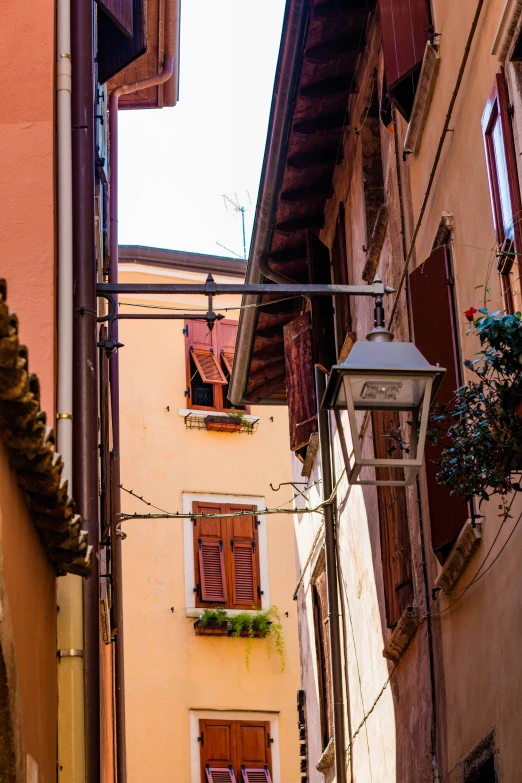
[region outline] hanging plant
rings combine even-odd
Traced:
[[[278,607],[272,606],[269,610],[263,611],[257,610],[240,612],[236,614],[229,614],[224,608],[220,607],[205,609],[203,613],[194,624],[197,635],[226,635],[236,637],[246,637],[248,640],[245,651],[245,665],[249,672],[253,638],[266,638],[269,658],[274,646],[281,662],[281,672],[285,670],[286,658],[286,651]]]
[[[439,471],[437,480],[448,487],[451,494],[469,500],[476,495],[485,502],[493,494],[504,495],[512,491],[521,491],[521,486],[512,473],[522,467],[522,328],[521,314],[503,315],[499,312],[489,313],[487,309],[470,308],[464,314],[472,324],[470,332],[479,338],[481,349],[474,360],[466,360],[465,365],[475,376],[456,391],[449,405],[434,406],[431,417],[431,429],[428,434],[429,441],[444,447],[438,462]]]

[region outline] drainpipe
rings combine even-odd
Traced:
[[[75,777],[73,782],[85,780],[89,783],[98,783],[100,774],[100,663],[99,654],[100,632],[98,484],[98,443],[97,420],[98,414],[96,320],[95,181],[94,108],[94,4],[88,0],[71,0],[71,42],[74,65],[72,72],[72,149],[73,171],[73,271],[74,275],[73,388],[74,497],[91,545],[94,549],[93,570],[91,577],[83,582],[83,605],[85,732],[85,778]]]
[[[341,637],[340,623],[341,617],[339,605],[335,531],[335,522],[332,504],[328,503],[324,508],[325,550],[328,605],[330,652],[334,725],[334,732],[336,783],[347,783],[346,764],[344,704],[342,674]],[[328,412],[320,407],[326,387],[325,374],[316,365],[315,375],[318,421],[322,474],[323,500],[330,498],[333,490],[331,455],[331,444]]]
[[[64,464],[62,479],[68,483],[72,495],[73,435],[73,390],[72,386],[73,342],[73,247],[72,180],[71,61],[70,0],[58,0],[57,9],[56,55],[57,171],[57,295],[58,302],[57,323],[57,416],[56,425],[57,447]],[[84,783],[85,775],[84,732],[83,616],[82,577],[70,574],[57,580],[56,596],[57,604],[58,698],[58,782]]]
[[[111,567],[113,583],[113,609],[117,631],[115,642],[115,701],[116,723],[116,759],[118,783],[126,783],[126,747],[125,702],[123,603],[123,582],[121,537],[117,528],[121,509],[120,482],[119,362],[118,349],[112,352],[110,360],[110,389],[113,448],[112,454],[113,462],[112,490],[115,495],[115,513],[111,523]],[[118,104],[120,96],[139,91],[164,83],[173,75],[176,42],[178,38],[179,13],[175,14],[176,0],[168,0],[166,8],[164,28],[165,32],[165,56],[162,70],[156,75],[133,83],[121,85],[111,93],[109,103],[109,133],[110,199],[109,203],[110,217],[110,265],[109,282],[118,283]],[[111,339],[118,342],[118,319],[113,324]],[[117,295],[115,296],[116,310],[118,309]],[[173,22],[174,17],[177,22],[176,29]]]

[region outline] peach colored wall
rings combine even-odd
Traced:
[[[56,775],[57,710],[56,616],[55,575],[31,520],[3,449],[0,452],[0,532],[1,552],[0,577],[4,594],[3,616],[10,616],[21,720],[23,755],[30,754],[38,765],[40,783],[54,783]],[[11,640],[2,639],[8,648]],[[4,656],[9,656],[9,649],[4,649]]]
[[[21,1],[3,3],[0,37],[2,64],[0,71],[0,92],[2,99],[0,126],[2,173],[0,180],[0,220],[1,276],[7,280],[9,306],[20,318],[20,340],[28,346],[30,370],[38,374],[42,390],[42,409],[47,411],[48,419],[52,424],[54,408],[55,224],[54,205],[54,74],[55,52],[54,44],[55,4],[54,0]]]
[[[272,748],[280,756],[281,774],[273,783],[300,783],[297,727],[296,692],[299,687],[299,658],[297,638],[297,608],[292,599],[296,581],[292,516],[266,516],[270,601],[279,607],[287,651],[287,670],[281,674],[277,656],[268,657],[264,640],[254,640],[250,674],[245,666],[246,639],[196,637],[193,629],[194,617],[188,619],[185,605],[184,525],[182,520],[129,521],[122,526],[128,536],[123,542],[128,772],[129,783],[190,783],[189,718],[190,709],[266,710],[278,713],[279,743]],[[251,435],[188,430],[177,409],[187,407],[184,391],[186,385],[183,322],[120,322],[120,339],[125,345],[120,354],[121,380],[122,483],[163,509],[182,510],[182,492],[263,497],[272,508],[292,497],[287,487],[273,493],[269,485],[292,480],[286,407],[254,408],[251,412],[260,417],[259,430]],[[204,282],[205,275],[190,273],[168,278],[160,269],[122,268],[120,275],[123,282]],[[191,296],[185,303],[178,297],[160,299],[162,305],[189,307],[205,306],[205,301]],[[123,492],[123,511],[150,510]],[[215,305],[226,306],[239,301],[220,299]],[[226,315],[234,320],[238,311]]]

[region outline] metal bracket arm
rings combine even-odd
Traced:
[[[384,285],[381,281],[377,281],[370,285],[312,284],[218,284],[213,281],[208,281],[204,284],[102,283],[97,284],[97,295],[105,297],[112,294],[185,295],[210,295],[215,296],[222,295],[265,294],[333,296],[343,294],[353,296],[368,296],[377,297],[392,293],[396,290]]]

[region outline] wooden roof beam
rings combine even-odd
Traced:
[[[298,122],[294,124],[293,131],[299,135],[306,136],[325,131],[335,130],[339,130],[349,125],[349,117],[347,112],[340,112],[333,114],[319,116],[312,119]]]
[[[286,371],[285,373],[267,382],[263,382],[249,385],[246,392],[245,396],[247,400],[255,404],[256,401],[274,397],[277,395],[281,395],[284,400],[286,397]]]
[[[317,3],[313,9],[313,16],[317,19],[328,19],[335,18],[342,15],[352,14],[361,11],[366,11],[368,7],[368,0],[353,0],[349,3],[344,0],[326,0],[326,2]]]
[[[305,52],[305,58],[308,62],[316,64],[326,64],[336,59],[349,56],[355,61],[359,45],[365,42],[361,40],[361,32],[357,29],[353,29],[351,32],[344,35],[315,46],[308,48]]]
[[[308,84],[301,87],[299,93],[301,98],[319,99],[338,94],[343,92],[348,94],[355,91],[355,85],[354,72],[344,75]]]
[[[313,151],[292,155],[287,160],[287,167],[291,170],[305,170],[313,167],[317,167],[329,164],[334,164],[342,160],[342,145],[336,145],[330,147]]]
[[[302,204],[303,202],[319,200],[326,201],[332,194],[332,185],[331,178],[320,180],[307,187],[299,189],[285,191],[281,193],[280,199],[283,204]]]
[[[325,220],[323,212],[315,214],[307,215],[281,222],[276,224],[275,230],[281,233],[288,234],[298,231],[304,231],[310,228],[323,228]]]

